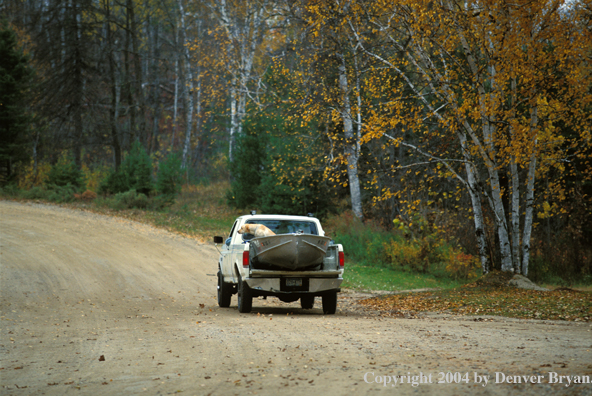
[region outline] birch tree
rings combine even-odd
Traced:
[[[367,55],[376,59],[391,70],[414,92],[425,112],[438,121],[439,127],[436,133],[456,140],[466,176],[461,176],[452,159],[430,154],[418,147],[412,148],[425,157],[443,165],[466,186],[471,196],[477,237],[483,225],[479,201],[483,198],[489,204],[496,226],[501,270],[527,274],[534,212],[536,177],[550,167],[559,167],[574,154],[561,150],[565,138],[557,126],[558,122],[573,123],[573,113],[582,113],[590,98],[587,84],[578,84],[577,80],[588,77],[583,49],[590,48],[590,36],[576,26],[577,14],[562,13],[562,1],[520,1],[512,3],[492,1],[442,2],[420,1],[398,2],[385,1],[374,3],[366,8],[376,33],[382,35],[386,46],[378,51],[365,45],[358,34],[358,40]],[[365,139],[381,138],[388,135],[388,128],[411,120],[398,113],[385,124],[375,123]],[[484,273],[488,270],[482,240],[479,247]],[[581,137],[590,134],[590,126],[579,124]],[[501,182],[507,176],[510,181],[510,189]],[[511,203],[508,209],[504,203],[506,195]],[[398,144],[407,144],[399,137]]]
[[[262,53],[266,49],[261,46],[270,26],[276,22],[269,19],[276,9],[277,2],[272,0],[221,0],[208,3],[218,25],[217,36],[220,47],[216,56],[223,57],[223,64],[228,77],[229,115],[230,119],[229,134],[229,159],[232,163],[236,136],[241,134],[243,121],[246,115],[247,103],[250,99],[257,105],[259,101],[258,97],[261,90],[261,73],[265,69]]]
[[[362,81],[364,77],[361,53],[358,44],[349,28],[349,24],[363,25],[360,20],[363,16],[358,8],[352,9],[351,2],[334,2],[302,3],[297,11],[298,15],[294,18],[299,20],[303,34],[293,38],[291,45],[298,49],[299,64],[295,79],[300,79],[299,88],[307,93],[305,97],[295,92],[290,99],[294,102],[294,106],[302,109],[302,114],[289,115],[288,118],[301,118],[302,122],[321,121],[327,124],[325,138],[331,142],[332,149],[327,158],[327,179],[337,185],[349,188],[352,211],[359,220],[363,219],[362,200],[362,190],[359,171],[361,152],[363,105]],[[346,181],[341,181],[338,168],[345,167]]]

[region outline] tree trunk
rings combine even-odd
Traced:
[[[350,190],[352,210],[357,218],[361,220],[363,219],[362,205],[360,185],[358,173],[359,149],[358,150],[359,142],[354,133],[349,95],[349,89],[345,64],[345,59],[342,58],[342,63],[339,67],[339,83],[342,94],[343,102],[343,107],[341,110],[341,116],[344,124],[345,144],[345,152],[347,163],[347,171]]]
[[[513,267],[515,273],[521,273],[520,262],[520,191],[520,182],[518,170],[517,160],[515,155],[511,155],[510,162],[511,184],[511,225],[512,245]],[[511,82],[511,87],[512,95],[511,102],[512,110],[513,112],[516,100],[516,80],[514,77]],[[514,128],[510,124],[510,138],[512,142],[516,139]]]
[[[178,56],[175,60],[175,75],[174,98],[173,121],[172,130],[171,147],[174,151],[175,143],[175,137],[177,128],[178,106],[178,98],[179,76],[179,63]]]
[[[241,129],[241,123],[239,117],[237,113],[237,103],[238,89],[236,81],[236,77],[233,77],[230,89],[230,119],[229,142],[229,162],[232,163],[234,158],[233,157],[234,147],[235,143],[236,135],[240,135]]]
[[[152,130],[148,148],[150,154],[159,150],[159,126],[162,109],[162,106],[159,94],[160,84],[160,80],[159,61],[160,57],[159,38],[160,25],[157,23],[152,34],[152,51],[151,64],[149,69],[153,80],[151,95],[152,109]]]
[[[143,75],[141,65],[141,59],[139,51],[138,38],[138,30],[135,15],[134,4],[134,0],[127,0],[127,5],[129,14],[131,31],[132,48],[134,72],[134,85],[135,101],[139,110],[138,115],[138,125],[133,127],[138,129],[138,138],[145,146],[146,140],[145,102],[142,85],[143,79]]]
[[[249,82],[252,78],[255,55],[258,47],[262,40],[266,23],[265,14],[268,10],[268,1],[264,0],[259,2],[251,1],[233,3],[229,6],[225,0],[210,3],[210,7],[226,34],[228,42],[227,51],[228,55],[235,58],[227,59],[227,66],[231,75],[231,82],[229,90],[230,98],[229,156],[229,161],[233,162],[236,136],[242,135],[242,123],[245,116],[248,97]]]
[[[84,86],[82,64],[83,66],[81,34],[82,29],[79,23],[79,18],[81,17],[81,13],[76,2],[72,6],[72,22],[75,27],[74,44],[74,73],[73,77],[75,93],[74,98],[74,145],[73,143],[75,163],[79,169],[82,165],[83,127],[84,129],[82,112],[84,97]]]
[[[191,68],[189,48],[187,46],[186,37],[185,14],[182,0],[177,0],[180,12],[181,32],[182,60],[182,71],[184,79],[184,105],[186,113],[185,137],[182,154],[182,160],[181,167],[186,170],[187,167],[187,155],[190,145],[192,132],[193,112],[193,76]]]
[[[117,126],[117,113],[118,102],[117,83],[115,75],[115,66],[113,41],[111,27],[111,23],[110,0],[104,0],[104,5],[106,16],[106,28],[109,71],[109,75],[111,86],[111,105],[109,111],[109,121],[111,133],[111,139],[114,152],[114,161],[116,170],[120,168],[122,158]]]
[[[481,192],[477,181],[476,174],[467,146],[466,134],[459,132],[458,136],[461,144],[461,148],[465,162],[465,169],[467,176],[468,191],[471,199],[475,228],[475,232],[482,269],[482,273],[487,275],[491,270],[491,265],[488,252],[488,248],[485,230],[485,225],[481,201]]]
[[[538,122],[538,108],[536,104],[531,109],[531,121],[530,130],[532,137],[533,144],[528,173],[527,180],[525,207],[525,217],[523,238],[522,245],[522,274],[527,277],[530,255],[530,243],[534,212],[534,196],[536,169],[538,142],[536,129]]]

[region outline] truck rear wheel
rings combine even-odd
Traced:
[[[301,302],[301,307],[304,309],[312,309],[314,305],[314,296],[304,296],[300,298]]]
[[[337,305],[337,292],[328,292],[328,293],[322,295],[322,301],[323,313],[326,314],[335,314]]]
[[[224,279],[221,271],[218,271],[218,280],[217,291],[218,305],[225,308],[230,306],[231,299],[232,293],[232,285],[224,282]]]
[[[238,308],[239,312],[243,313],[247,313],[251,312],[252,308],[252,302],[253,298],[251,290],[247,284],[239,277],[238,290]]]

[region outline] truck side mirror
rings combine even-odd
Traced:
[[[217,244],[222,244],[224,241],[223,237],[219,236],[214,236],[214,243]]]

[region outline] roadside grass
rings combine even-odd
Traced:
[[[388,268],[346,262],[344,277],[343,287],[353,289],[360,291],[394,291],[416,289],[448,289],[460,286],[463,282],[453,280],[449,278],[437,278],[430,274],[420,274],[393,270]]]
[[[173,204],[160,210],[150,210],[132,209],[114,210],[105,205],[86,204],[79,202],[66,205],[88,210],[98,213],[122,217],[136,221],[145,223],[206,242],[211,241],[214,235],[225,236],[229,232],[236,217],[246,213],[228,207],[225,202],[225,194],[229,186],[228,182],[218,182],[202,185],[184,185],[181,193]]]
[[[226,236],[229,232],[236,217],[247,213],[243,210],[238,210],[227,207],[225,195],[229,187],[229,182],[217,182],[212,184],[184,186],[182,192],[173,205],[161,211],[153,211],[145,212],[146,219],[153,225],[197,238],[203,241],[212,241],[213,235]]]
[[[362,305],[378,311],[385,316],[392,316],[417,317],[419,313],[426,312],[441,313],[457,315],[489,315],[525,319],[580,321],[590,322],[592,318],[592,292],[563,288],[547,291],[538,291],[519,289],[501,284],[485,282],[480,279],[475,282],[451,289],[444,289],[435,291],[412,293],[404,293],[372,298],[361,301]]]

